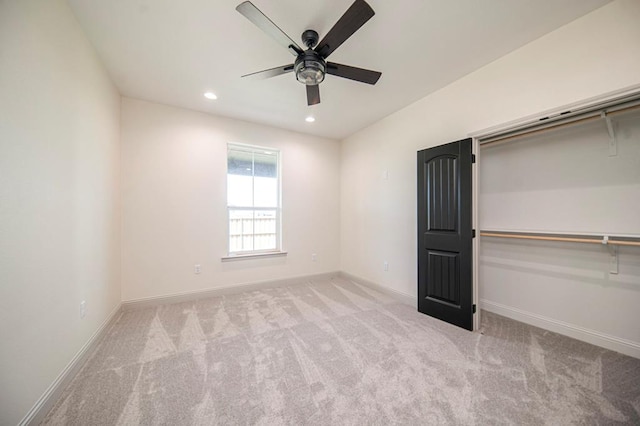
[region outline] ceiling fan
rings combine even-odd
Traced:
[[[307,50],[301,48],[265,15],[249,1],[245,1],[236,7],[236,10],[296,56],[294,63],[245,75],[241,77],[269,78],[294,71],[298,81],[306,85],[307,101],[309,106],[320,103],[319,85],[328,74],[374,85],[381,76],[380,72],[368,70],[326,61],[327,57],[372,17],[376,14],[371,7],[363,0],[356,0],[318,44],[319,35],[315,30],[307,29],[302,34],[302,40]]]

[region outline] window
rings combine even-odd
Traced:
[[[229,255],[276,252],[280,250],[280,193],[279,152],[271,149],[242,145],[228,144],[227,193],[228,224],[229,236]]]

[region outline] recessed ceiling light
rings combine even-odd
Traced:
[[[217,98],[217,96],[212,92],[208,92],[204,93],[205,98],[212,100],[216,100]]]
[[[306,117],[305,121],[311,123],[315,121],[315,118],[313,116],[309,116],[307,117]]]

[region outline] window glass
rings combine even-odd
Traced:
[[[229,224],[229,253],[233,254],[279,250],[280,232],[280,201],[279,152],[269,149],[230,144],[228,148],[227,181],[227,200]]]

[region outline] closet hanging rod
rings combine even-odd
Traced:
[[[506,135],[502,137],[498,136],[490,139],[486,142],[480,142],[480,146],[483,147],[489,146],[493,144],[506,142],[507,141],[518,138],[532,135],[544,132],[585,122],[598,120],[602,118],[600,111],[590,112],[588,116],[574,119],[570,121],[564,121],[556,123],[552,123],[544,127],[529,129],[530,130],[524,129],[518,133],[510,135]],[[640,109],[640,105],[632,105],[615,110],[609,111],[604,110],[608,116],[613,116],[637,109]]]
[[[636,246],[640,247],[640,238],[626,238],[625,240],[615,239],[611,239],[611,237],[607,236],[598,237],[594,236],[589,237],[577,235],[573,236],[555,236],[547,234],[534,235],[533,233],[498,232],[486,231],[481,231],[480,236],[503,238],[535,240],[549,241],[572,242],[610,245],[629,246]]]

